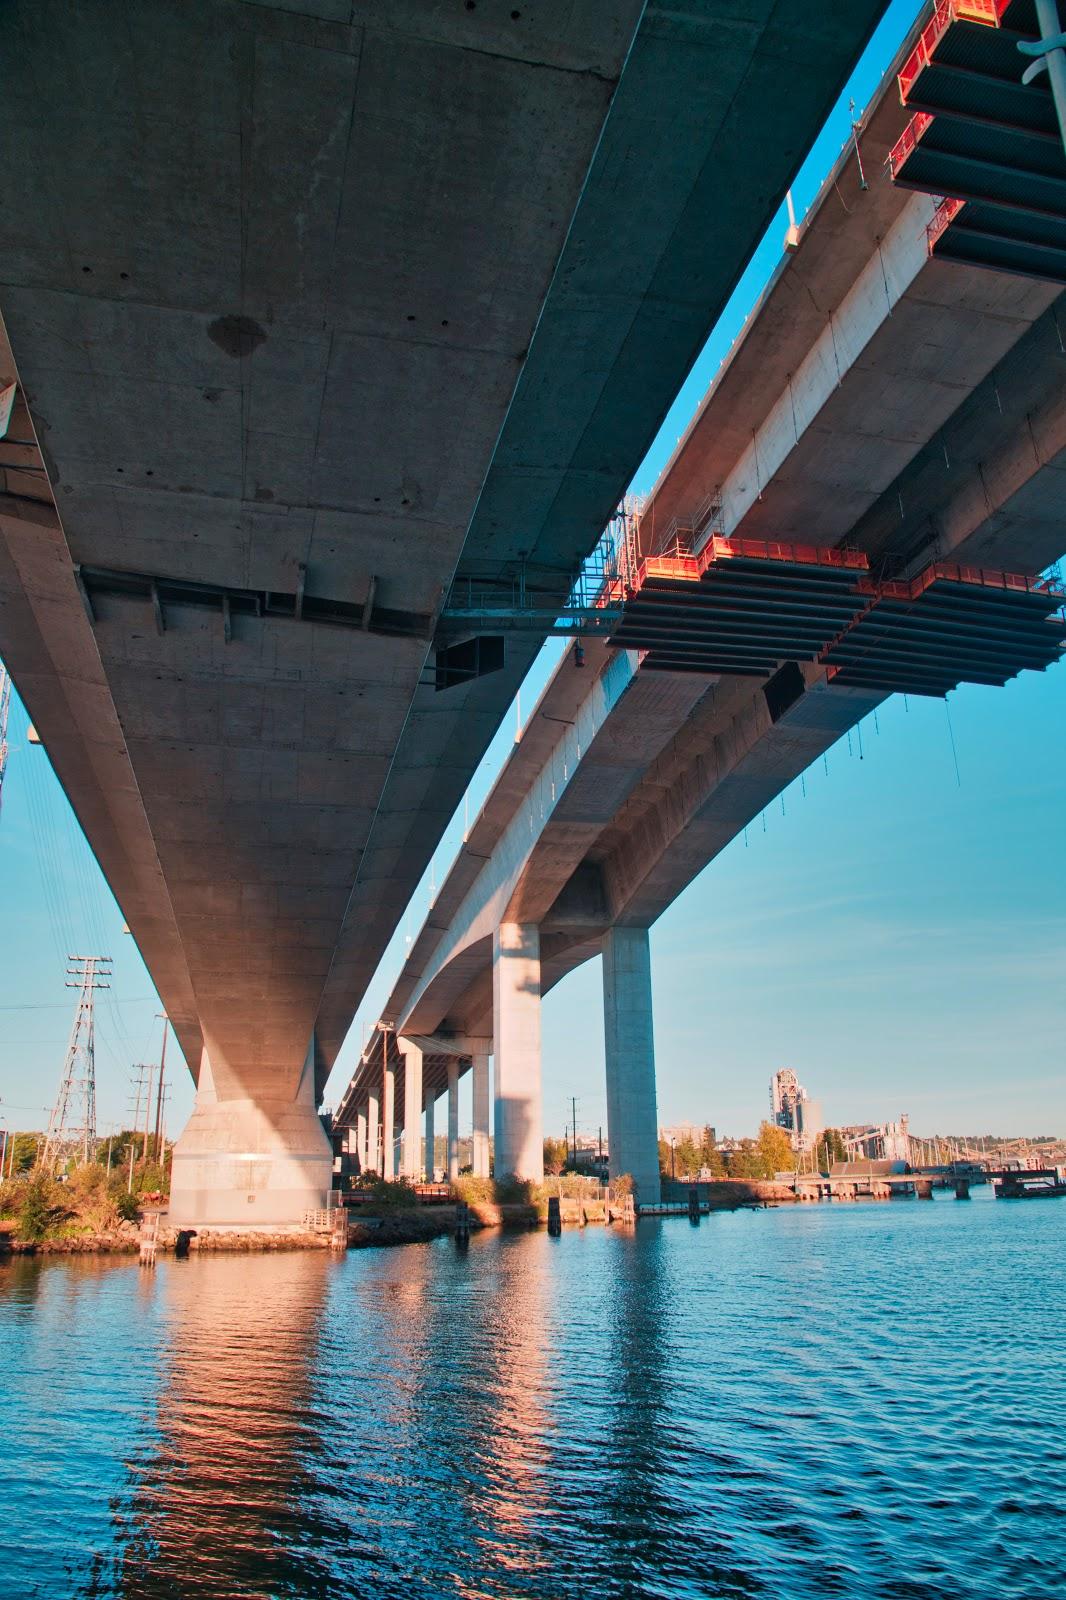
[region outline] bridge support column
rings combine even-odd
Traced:
[[[404,1062],[404,1112],[401,1175],[413,1182],[420,1181],[422,1172],[421,1148],[422,1144],[423,1073],[423,1052],[406,1039],[400,1041]]]
[[[457,1058],[450,1057],[447,1064],[448,1085],[447,1108],[447,1174],[450,1181],[459,1176],[459,1151],[458,1147],[459,1135],[459,1063]]]
[[[433,1182],[435,1177],[435,1111],[436,1097],[435,1092],[431,1089],[426,1093],[425,1106],[425,1177],[428,1182]]]
[[[383,1067],[381,1169],[382,1175],[387,1181],[395,1178],[395,1064],[387,1058]],[[387,1046],[387,1035],[383,1035]]]
[[[636,1185],[638,1203],[655,1204],[661,1197],[658,1151],[656,1092],[649,937],[647,929],[615,928],[608,932],[603,950],[603,983],[608,1131],[611,1178],[628,1173]]]
[[[367,1099],[366,1170],[377,1173],[381,1171],[379,1107],[379,1095],[375,1092],[370,1092]]]
[[[357,1160],[360,1172],[364,1172],[367,1167],[367,1128],[368,1122],[366,1105],[360,1107],[357,1113],[356,1132],[356,1150]]]
[[[522,1180],[543,1181],[543,1145],[540,1018],[541,992],[539,928],[533,924],[502,924],[494,936],[493,969],[495,1065],[495,1173],[498,1179],[512,1174]]]
[[[169,1216],[170,1224],[255,1228],[302,1225],[305,1212],[326,1207],[332,1182],[333,1152],[316,1109],[312,1042],[293,1098],[219,1098],[206,1048],[203,1053],[194,1112],[174,1148]]]
[[[489,1053],[485,1052],[472,1055],[473,1106],[472,1167],[474,1176],[488,1177],[490,1170],[490,1110]]]

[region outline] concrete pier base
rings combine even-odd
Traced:
[[[305,1068],[295,1100],[218,1099],[205,1052],[193,1115],[174,1147],[168,1225],[178,1227],[212,1224],[260,1229],[267,1226],[303,1224],[305,1213],[327,1207],[332,1179],[333,1152],[313,1102],[313,1066]]]
[[[622,927],[609,931],[603,950],[603,987],[609,1155],[612,1179],[627,1173],[634,1179],[638,1203],[657,1204],[661,1198],[658,1152],[657,1117],[649,936],[647,929]]]

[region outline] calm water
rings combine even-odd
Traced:
[[[5,1510],[0,1592],[13,1596],[497,1597],[636,1596],[1061,1598],[1066,1588],[1066,1440],[1063,1423],[1066,1204],[996,1204],[987,1191],[974,1201],[818,1207],[641,1225],[635,1237],[617,1229],[477,1239],[463,1258],[449,1241],[385,1252],[164,1261],[153,1275],[119,1261],[18,1262],[0,1268],[0,1504]]]

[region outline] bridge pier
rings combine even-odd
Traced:
[[[364,1172],[367,1166],[367,1111],[365,1103],[358,1109],[356,1128],[356,1154],[359,1171]]]
[[[659,1167],[649,930],[624,927],[609,930],[603,949],[603,990],[608,1134],[611,1176],[627,1173],[634,1179],[638,1203],[657,1204],[661,1198]]]
[[[435,1177],[435,1113],[436,1095],[431,1088],[426,1094],[425,1103],[425,1149],[424,1168],[426,1181],[433,1182]]]
[[[392,1180],[395,1176],[395,1065],[386,1057],[383,1068],[381,1172],[384,1179]],[[387,1047],[387,1035],[382,1034]]]
[[[495,1174],[497,1178],[513,1175],[522,1180],[543,1181],[543,1133],[541,1073],[541,987],[539,927],[534,924],[504,923],[495,931],[493,947],[493,1002],[495,1057]]]
[[[367,1099],[366,1170],[376,1173],[381,1172],[379,1094],[375,1091],[369,1091]]]
[[[401,1176],[413,1182],[420,1181],[422,1169],[421,1149],[422,1139],[423,1077],[423,1051],[407,1039],[401,1039],[400,1044],[404,1060],[404,1114],[402,1141]]]
[[[447,1099],[447,1176],[450,1182],[459,1176],[459,1063],[457,1058],[451,1057],[447,1065],[448,1088]]]
[[[473,1176],[488,1177],[490,1168],[490,1109],[489,1052],[477,1052],[472,1055],[473,1101],[472,1157]]]
[[[294,1098],[219,1097],[207,1050],[203,1052],[194,1111],[173,1152],[169,1217],[170,1225],[211,1224],[252,1228],[301,1224],[306,1211],[325,1209],[332,1183],[333,1153],[315,1104],[313,1047],[311,1043]]]

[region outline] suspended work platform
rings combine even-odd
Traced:
[[[1034,0],[940,0],[898,79],[902,103],[916,113],[889,155],[889,170],[896,184],[943,198],[927,237],[931,255],[1066,284],[1066,152],[1046,74],[1025,85],[1021,79],[1033,59],[1018,47],[1040,37]]]
[[[1047,580],[947,562],[934,562],[912,579],[875,581],[864,554],[853,550],[715,536],[701,550],[643,557],[605,586],[600,602],[619,616],[607,643],[642,652],[642,666],[663,671],[769,677],[785,662],[819,662],[837,686],[942,696],[962,682],[1001,685],[1024,669],[1043,670],[1061,657],[1066,626],[1061,610],[1066,595]]]
[[[937,561],[911,581],[877,584],[868,606],[819,657],[833,685],[897,691],[917,695],[943,696],[963,682],[1001,686],[1023,669],[1044,670],[1061,656],[1066,628],[1060,609],[1066,596],[1046,581]]]
[[[781,660],[811,659],[857,613],[859,581],[868,573],[867,559],[861,552],[789,543],[712,537],[698,554],[679,553],[642,558],[628,583],[619,578],[615,600],[624,595],[621,619],[608,643],[645,652],[646,666],[668,670],[767,677]]]

